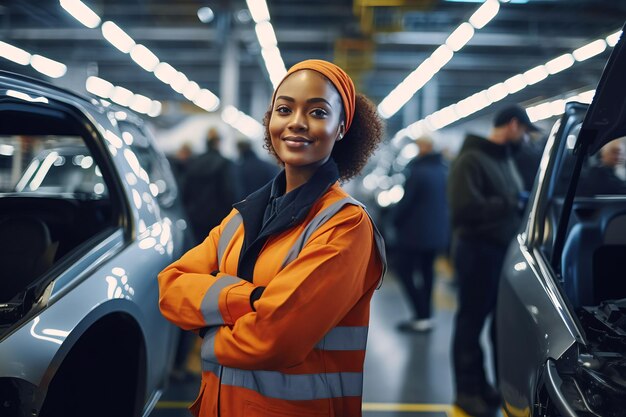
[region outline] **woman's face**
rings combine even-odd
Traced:
[[[269,123],[269,131],[272,145],[276,153],[287,169],[309,169],[316,168],[327,161],[335,143],[344,133],[344,124],[341,119],[342,111],[342,103],[340,95],[332,84],[323,75],[311,70],[300,70],[292,74],[282,82],[277,91]]]

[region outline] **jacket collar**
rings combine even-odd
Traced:
[[[278,233],[303,221],[313,205],[339,178],[338,167],[333,159],[329,157],[329,160],[317,169],[311,179],[294,191],[298,191],[298,197],[289,202],[278,214],[276,218],[266,227],[260,235],[265,209],[271,198],[285,189],[286,178],[284,169],[277,175],[274,180],[249,196],[244,200],[234,205],[241,215],[243,219],[247,243],[251,244],[255,240],[260,237]],[[244,244],[244,248],[249,245]]]
[[[471,134],[468,134],[466,137],[462,147],[460,153],[469,150],[476,150],[481,151],[495,158],[502,159],[506,158],[510,153],[510,145],[503,145],[497,144],[483,137]]]

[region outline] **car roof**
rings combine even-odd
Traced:
[[[36,92],[45,96],[58,99],[75,104],[79,104],[84,107],[95,110],[99,113],[115,112],[122,111],[126,113],[125,121],[140,127],[144,125],[144,121],[131,110],[127,108],[111,103],[105,107],[98,98],[76,92],[69,89],[58,86],[42,80],[7,71],[0,70],[0,86],[12,87],[21,90]]]

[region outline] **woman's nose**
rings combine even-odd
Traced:
[[[306,130],[308,126],[306,120],[304,113],[299,111],[296,111],[292,113],[292,117],[289,123],[288,127],[292,130]]]

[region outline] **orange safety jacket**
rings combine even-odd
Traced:
[[[253,255],[253,268],[243,266],[247,252],[254,249],[255,243],[247,241],[246,227],[255,227],[254,219],[247,217],[247,200],[259,199],[266,206],[269,189],[268,185],[240,203],[205,240],[159,274],[160,308],[166,318],[186,330],[205,329],[201,350],[202,380],[199,397],[190,408],[194,416],[209,417],[334,416],[361,417],[361,397],[370,300],[385,271],[386,264],[383,240],[362,205],[352,198],[335,182],[313,186],[313,200],[289,220],[282,231],[268,235]],[[251,295],[254,290],[264,287],[262,296],[251,305]],[[247,268],[253,272],[250,280],[239,277],[236,273]],[[311,192],[302,196],[311,200]]]

